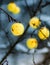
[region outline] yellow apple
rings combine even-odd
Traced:
[[[45,40],[49,37],[49,30],[45,27],[40,27],[42,28],[38,31],[38,35],[40,39]]]
[[[29,24],[32,28],[38,28],[41,23],[38,17],[34,17],[30,19]]]
[[[7,7],[9,11],[15,14],[16,14],[20,13],[20,9],[14,2],[10,2],[12,3],[9,3]]]
[[[14,36],[19,36],[23,34],[24,32],[24,27],[22,23],[13,23],[11,27],[11,31]]]
[[[29,49],[37,48],[38,44],[38,40],[37,42],[36,38],[29,38],[28,40],[27,38],[26,44]]]

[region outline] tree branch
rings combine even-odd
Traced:
[[[46,4],[42,5],[41,8],[43,8],[49,5],[50,5],[50,2],[46,2]]]

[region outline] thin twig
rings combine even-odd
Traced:
[[[30,8],[27,3],[27,0],[25,0],[26,6],[29,13],[30,17],[32,17],[32,14]]]
[[[11,18],[12,20],[17,22],[17,20],[15,19],[7,13],[4,9],[0,8],[0,10],[1,10]]]
[[[31,33],[31,37],[32,37],[34,33],[37,29],[36,29]]]
[[[36,54],[36,48],[33,54],[33,61],[34,65],[36,65],[34,58],[35,52]]]
[[[8,15],[8,19],[10,23],[11,19]]]
[[[34,13],[38,13],[36,12],[39,11],[42,3],[42,0],[40,0],[36,10]]]

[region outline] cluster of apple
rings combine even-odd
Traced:
[[[24,32],[24,25],[21,23],[13,23],[11,27],[11,31],[14,36],[19,36],[23,34]],[[45,27],[41,27],[38,32],[38,37],[42,40],[46,40],[49,36],[49,29],[48,28],[44,26]],[[38,42],[36,38],[28,38],[26,42],[27,47],[30,49],[37,48],[38,46]],[[29,26],[35,29],[39,27],[41,24],[41,22],[38,17],[32,17],[29,22]],[[10,3],[9,5],[8,3],[8,10],[13,13],[19,13],[20,12],[20,8],[16,5],[14,3]]]
[[[38,37],[42,40],[46,40],[49,36],[49,29],[45,26],[43,27],[41,27],[38,31]],[[26,43],[27,43],[27,47],[30,49],[37,48],[38,46],[38,42],[36,38],[29,38]],[[33,17],[32,19],[31,17],[29,24],[31,27],[36,29],[37,28],[41,25],[41,22],[38,17]]]

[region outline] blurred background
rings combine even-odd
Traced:
[[[20,21],[25,27],[25,29],[30,19],[29,10],[28,12],[27,7],[25,1],[25,0],[0,0],[0,7],[4,10],[11,16],[18,21]],[[30,27],[27,32],[26,37],[23,41],[17,44],[11,54],[6,58],[8,61],[8,65],[15,65],[13,64],[18,65],[34,65],[33,60],[33,54],[35,49],[30,50],[29,53],[31,54],[27,54],[28,50],[28,48],[27,48],[25,43],[26,43],[27,38],[30,37],[31,32],[33,32],[32,28]],[[18,37],[16,37],[11,34],[10,27],[12,24],[12,22],[9,22],[8,17],[4,12],[0,10],[0,62],[4,56],[11,46],[12,45],[16,42],[17,38]],[[39,64],[40,61],[40,63],[43,62],[46,57],[46,52],[47,54],[50,50],[50,49],[46,47],[50,47],[50,41],[45,42],[47,41],[43,41],[41,42],[40,42],[35,54],[34,56],[34,60],[36,64]],[[40,9],[36,14],[37,17],[40,18],[41,22],[44,22],[45,26],[50,30],[50,4],[44,7],[41,7],[41,11]],[[7,6],[10,2],[13,2],[20,7],[21,11],[19,14],[14,14],[8,11]],[[32,10],[36,11],[36,9],[38,5],[40,0],[26,0],[27,1],[27,5],[28,5],[31,11],[33,17],[33,15]],[[42,5],[41,3],[42,6],[46,4],[46,3],[50,3],[50,0],[42,0]],[[39,40],[37,41],[41,41],[39,39],[37,36],[37,35],[34,37],[38,39]],[[8,32],[7,36],[6,34],[5,31],[6,32]],[[34,33],[36,34],[36,32]],[[6,63],[4,64],[6,65]]]

